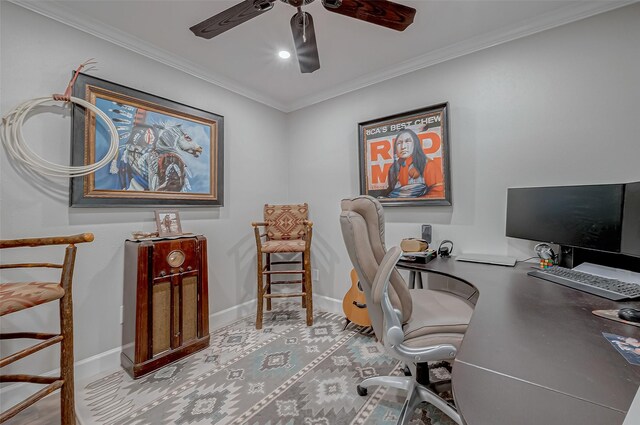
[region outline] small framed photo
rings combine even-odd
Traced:
[[[181,225],[180,221],[179,214],[177,210],[156,210],[155,213],[156,224],[159,237],[174,236],[183,234],[182,233]]]

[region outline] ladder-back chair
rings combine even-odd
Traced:
[[[61,343],[60,366],[60,377],[29,375],[0,375],[0,382],[22,382],[47,385],[23,401],[0,413],[1,424],[54,391],[61,389],[61,425],[75,425],[74,398],[73,315],[72,294],[72,282],[76,251],[75,244],[93,241],[94,237],[90,232],[73,236],[4,240],[0,240],[0,249],[49,246],[54,245],[67,245],[62,264],[48,263],[17,263],[0,265],[0,269],[33,268],[61,268],[60,282],[13,282],[0,284],[0,316],[31,308],[52,301],[59,300],[60,312],[60,334],[29,332],[0,333],[0,339],[34,339],[43,341],[0,359],[0,367],[4,367],[31,354],[57,343]]]
[[[268,311],[271,311],[271,298],[302,297],[302,307],[306,309],[306,324],[310,327],[313,323],[312,298],[312,287],[310,251],[313,224],[308,218],[308,205],[305,203],[292,205],[264,205],[264,222],[253,222],[254,231],[257,248],[257,306],[256,329],[261,329],[263,321],[263,300],[267,299],[266,306]],[[278,284],[301,284],[301,292],[272,293],[271,286]],[[271,261],[271,254],[284,254],[301,254],[301,259],[288,261]],[[273,274],[302,275],[300,280],[272,280]],[[303,266],[299,269],[291,270],[274,270],[271,266],[297,264]],[[260,228],[264,228],[265,232],[260,234]]]

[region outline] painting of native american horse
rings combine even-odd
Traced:
[[[91,102],[109,117],[118,131],[118,155],[109,165],[98,170],[85,180],[83,197],[76,196],[74,200],[81,201],[87,198],[109,199],[117,198],[122,206],[139,205],[199,205],[206,204],[221,205],[221,131],[222,117],[194,109],[195,114],[184,113],[185,109],[192,109],[179,104],[177,110],[147,100],[151,95],[140,93],[140,98],[122,95],[106,88],[87,85]],[[88,153],[92,161],[103,157],[109,149],[111,141],[107,126],[95,119],[85,120],[84,157]],[[167,103],[173,102],[159,98]],[[198,202],[207,200],[214,202]]]
[[[207,126],[128,105],[98,98],[96,105],[114,121],[120,137],[118,155],[107,172],[97,173],[95,187],[99,190],[117,190],[163,192],[206,193],[210,190],[209,183],[208,169],[199,165],[208,163],[210,130]]]

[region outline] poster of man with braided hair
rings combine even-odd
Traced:
[[[359,125],[361,193],[375,197],[386,205],[451,205],[451,193],[449,181],[447,109],[447,103],[431,107],[366,122]]]

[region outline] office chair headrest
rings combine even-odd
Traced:
[[[350,199],[343,199],[341,202],[341,207],[343,212],[348,211],[352,211],[362,216],[367,223],[377,223],[377,231],[382,243],[382,249],[386,251],[384,243],[385,233],[384,214],[382,205],[374,197],[363,195]],[[375,254],[378,261],[381,261],[385,254],[385,252],[381,252],[382,256],[378,259],[378,253]]]

